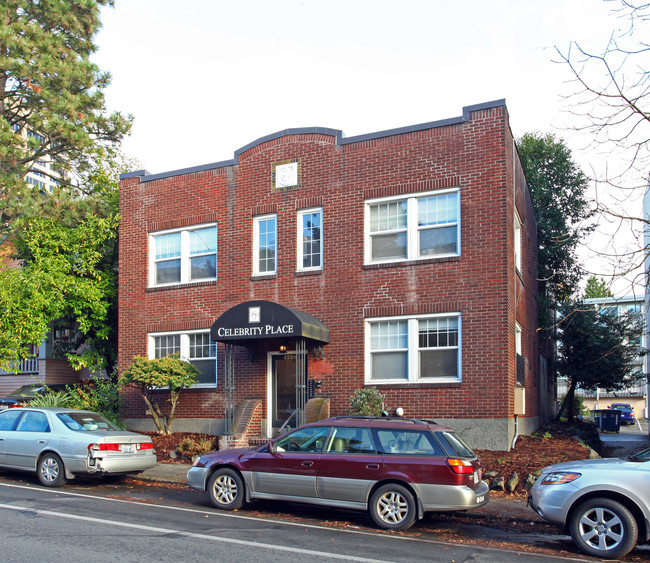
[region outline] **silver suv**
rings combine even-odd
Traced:
[[[545,467],[540,476],[531,489],[528,500],[533,509],[547,520],[567,528],[575,544],[588,555],[606,559],[615,559],[623,556],[633,549],[636,544],[650,542],[650,447],[629,457],[574,461]]]

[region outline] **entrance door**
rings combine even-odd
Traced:
[[[271,408],[273,428],[280,428],[288,418],[292,415],[296,408],[296,354],[272,355],[272,375]],[[289,426],[295,427],[295,417],[289,422]]]

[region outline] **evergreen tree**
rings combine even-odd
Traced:
[[[540,327],[545,328],[552,326],[552,315],[558,302],[568,299],[575,291],[582,274],[577,258],[576,249],[582,238],[590,229],[585,222],[595,214],[586,195],[588,180],[571,157],[571,152],[562,141],[557,139],[551,134],[528,133],[518,140],[517,147],[530,190],[537,223],[538,253],[538,272],[540,299]]]
[[[591,390],[602,388],[609,390],[618,390],[629,386],[638,381],[642,375],[633,371],[633,363],[642,351],[637,346],[642,329],[637,315],[625,315],[620,317],[606,312],[602,313],[580,301],[567,301],[560,308],[562,319],[559,324],[558,338],[559,342],[559,357],[557,361],[557,369],[560,374],[568,378],[569,386],[565,400],[558,414],[558,419],[565,410],[570,420],[573,415],[573,401],[576,389]]]
[[[65,184],[71,176],[62,172],[83,172],[89,164],[104,156],[119,144],[131,125],[131,117],[119,113],[107,114],[102,90],[110,83],[110,76],[90,61],[89,57],[96,50],[93,37],[100,27],[99,7],[113,4],[112,0],[0,0],[0,241],[6,237],[12,221],[40,195],[27,187],[23,178],[36,161],[51,162],[49,175]]]
[[[603,298],[614,297],[605,280],[592,275],[588,278],[584,294],[585,299]]]

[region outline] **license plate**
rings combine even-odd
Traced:
[[[121,447],[121,451],[124,453],[135,453],[135,444],[122,444]]]

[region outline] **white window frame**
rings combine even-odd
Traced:
[[[322,207],[316,207],[314,208],[303,209],[298,211],[297,232],[297,271],[318,271],[323,270],[323,261],[324,255],[323,251],[324,245],[324,216]],[[306,215],[318,214],[320,215],[320,265],[318,266],[305,267],[303,264],[304,255],[303,234],[303,220]]]
[[[516,355],[523,355],[522,350],[522,327],[517,321],[515,324],[515,349]]]
[[[218,276],[218,229],[216,223],[209,223],[194,226],[153,232],[149,233],[149,287],[159,287],[172,286],[182,284],[191,284],[217,280]],[[216,272],[214,277],[190,279],[191,273],[191,258],[195,257],[200,255],[192,255],[190,245],[190,232],[204,229],[213,228],[217,229],[217,244],[214,252],[206,253],[206,255],[215,254],[215,264]],[[166,283],[156,283],[156,237],[164,235],[175,234],[180,232],[181,242],[180,271],[180,280]]]
[[[422,383],[457,383],[462,381],[462,318],[460,312],[452,312],[448,313],[406,316],[384,317],[369,318],[365,319],[365,383],[375,385],[388,385]],[[458,347],[443,347],[439,349],[457,349],[458,372],[456,377],[420,377],[419,372],[420,367],[419,346],[419,320],[456,317],[458,324]],[[378,322],[389,322],[392,321],[407,321],[407,337],[408,341],[407,352],[407,378],[385,379],[372,379],[371,325]]]
[[[364,235],[365,247],[364,256],[365,264],[390,263],[395,263],[407,261],[436,259],[461,256],[461,241],[460,188],[448,189],[414,193],[402,195],[370,199],[364,202]],[[419,255],[419,231],[427,229],[418,226],[418,200],[430,197],[442,196],[457,193],[456,210],[457,218],[456,222],[442,224],[441,227],[456,226],[456,252],[431,255]],[[406,227],[407,239],[407,256],[403,258],[383,259],[377,259],[373,260],[371,240],[372,236],[370,223],[371,219],[370,207],[374,205],[400,201],[407,201],[407,223]]]
[[[522,251],[521,246],[521,236],[522,224],[519,215],[515,209],[514,218],[514,259],[516,270],[521,273],[522,269],[522,264],[521,255]]]
[[[179,357],[180,359],[191,363],[194,359],[202,361],[207,360],[214,360],[215,366],[215,381],[210,383],[204,382],[200,382],[192,386],[192,388],[212,388],[217,386],[218,378],[218,372],[216,348],[216,342],[214,349],[214,355],[206,358],[190,358],[190,334],[210,334],[210,329],[198,329],[200,330],[178,331],[172,331],[148,333],[147,337],[148,359],[155,359],[155,338],[167,336],[180,336],[180,344]]]
[[[257,276],[270,275],[274,275],[277,273],[278,261],[278,218],[276,213],[257,216],[253,217],[253,274]],[[275,222],[275,253],[274,270],[260,271],[260,259],[259,254],[260,246],[259,242],[260,232],[259,228],[261,222],[274,218]]]

